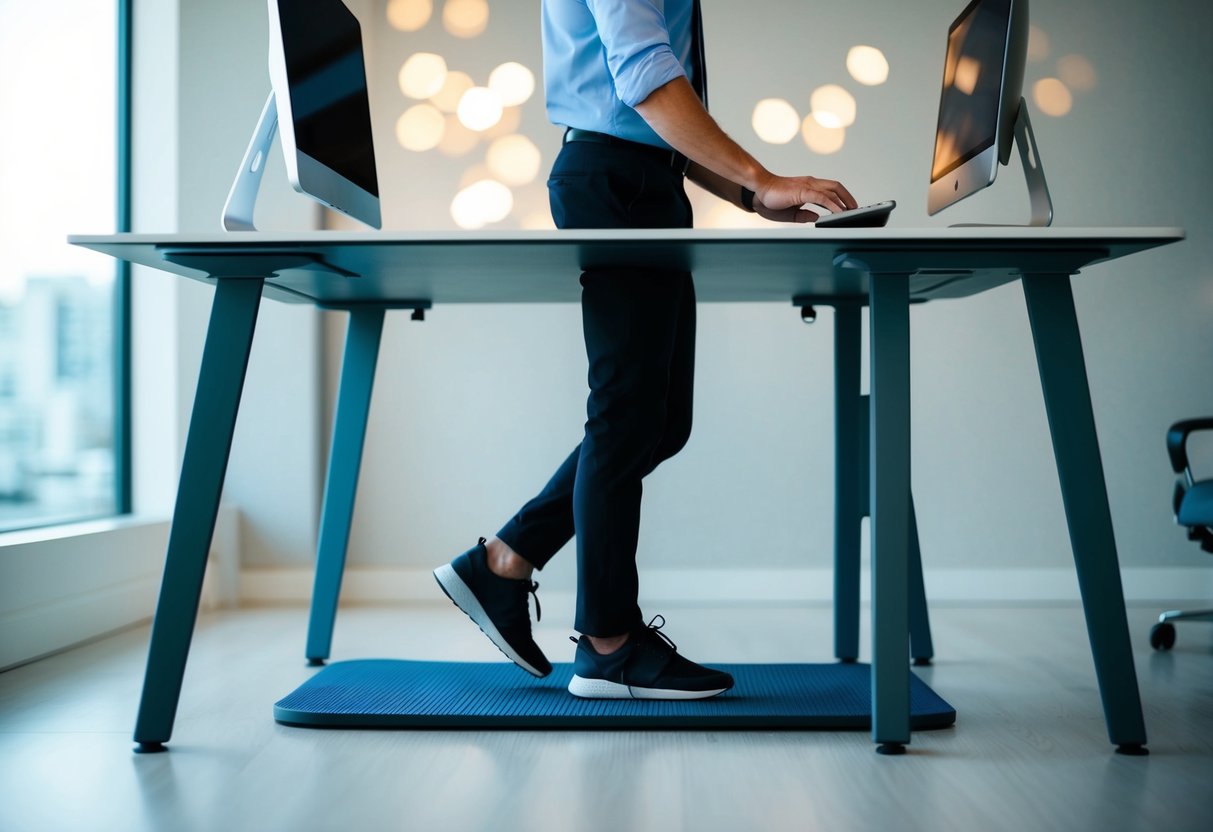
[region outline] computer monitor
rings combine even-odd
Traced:
[[[272,88],[224,208],[223,227],[228,230],[254,230],[253,212],[264,164],[276,131],[280,132],[288,177],[295,190],[377,229],[382,226],[363,48],[359,22],[341,0],[267,0],[269,23],[269,74]]]
[[[1050,225],[1053,213],[1022,90],[1029,32],[1028,0],[972,0],[949,27],[927,208],[931,215],[994,183],[999,164],[1008,165],[1013,144],[1019,144],[1032,205],[1032,225]]]

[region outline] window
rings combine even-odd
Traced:
[[[127,0],[67,0],[52,4],[0,0],[0,113],[4,113],[4,129],[0,131],[0,531],[114,514],[127,510],[125,416],[126,273],[112,259],[66,244],[69,233],[107,233],[127,228],[126,168]]]

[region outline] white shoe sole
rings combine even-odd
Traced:
[[[434,570],[435,578],[451,600],[476,623],[481,630],[505,656],[527,672],[539,678],[544,678],[547,674],[540,672],[518,654],[503,637],[471,590],[449,563]]]
[[[574,674],[567,689],[571,694],[580,698],[597,699],[689,700],[704,699],[716,696],[729,688],[698,691],[635,687],[600,679],[588,679]]]

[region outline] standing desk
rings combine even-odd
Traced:
[[[134,738],[140,751],[161,751],[171,734],[261,297],[351,312],[319,540],[316,589],[307,654],[316,663],[326,657],[346,547],[384,310],[411,309],[418,318],[431,306],[452,303],[577,303],[581,268],[637,265],[694,271],[699,302],[767,302],[835,306],[837,473],[836,653],[845,661],[857,652],[858,516],[871,516],[872,738],[882,753],[900,753],[911,739],[909,707],[910,586],[922,587],[910,495],[910,303],[964,298],[1012,281],[1022,280],[1086,622],[1110,741],[1123,753],[1145,754],[1146,734],[1131,649],[1120,574],[1070,278],[1083,268],[1184,239],[1180,229],[946,228],[919,230],[778,228],[767,231],[660,230],[443,233],[305,233],[129,234],[69,237],[69,241],[131,262],[211,283],[216,287],[187,440]],[[869,397],[859,397],[860,312],[869,307]],[[866,458],[871,466],[866,479],[843,463]],[[925,606],[915,603],[916,630],[925,625]]]

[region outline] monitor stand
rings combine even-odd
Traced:
[[[226,231],[256,231],[253,220],[256,201],[264,169],[273,140],[277,131],[278,119],[275,96],[272,90],[268,97],[224,206],[221,224]]]
[[[1017,116],[1013,126],[1015,142],[1018,147],[1029,195],[1031,215],[1026,227],[1046,227],[1051,225],[1053,218],[1053,209],[1051,199],[1033,130],[1031,124],[1026,100],[1021,98]],[[1025,227],[1017,225],[975,223],[962,223],[951,227]]]

